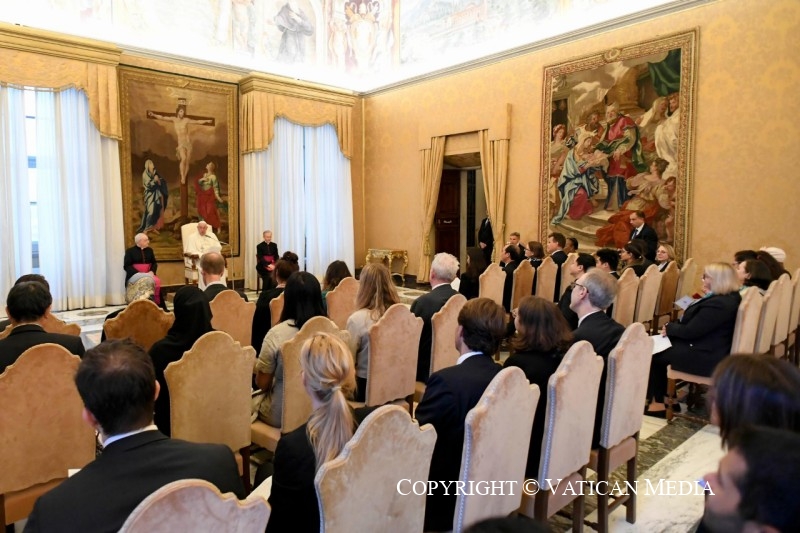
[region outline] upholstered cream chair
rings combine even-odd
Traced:
[[[327,293],[326,297],[326,301],[328,317],[335,323],[339,329],[345,330],[348,318],[356,311],[356,299],[359,288],[359,281],[352,277],[342,279],[335,289]]]
[[[634,318],[634,322],[639,322],[645,325],[647,330],[651,329],[656,306],[660,291],[662,276],[656,265],[651,265],[639,279],[639,285],[637,294],[636,307]]]
[[[541,264],[536,270],[536,287],[535,294],[540,297],[544,298],[549,301],[552,301],[555,289],[556,276],[560,274],[558,265],[549,256],[544,258]]]
[[[211,324],[214,330],[226,332],[243,346],[251,345],[252,324],[256,306],[256,302],[247,302],[236,291],[226,290],[218,294],[210,303],[212,314]]]
[[[59,319],[52,314],[48,312],[45,316],[41,323],[42,327],[46,332],[80,336],[81,332],[81,327],[77,324],[71,323],[69,324]],[[14,327],[12,325],[8,325],[0,334],[0,339],[6,338]]]
[[[653,318],[652,333],[657,333],[660,329],[661,325],[661,319],[666,317],[668,320],[674,309],[675,296],[680,272],[675,261],[671,261],[662,273],[661,286],[657,303]]]
[[[168,365],[164,373],[170,393],[170,420],[172,437],[193,442],[225,444],[241,457],[241,475],[246,488],[250,489],[249,457],[252,371],[255,358],[255,350],[250,346],[243,347],[225,332],[211,331],[200,337],[181,359]]]
[[[376,406],[391,402],[405,399],[408,403],[409,413],[413,411],[413,397],[415,392],[416,374],[416,366],[419,344],[423,323],[422,319],[413,315],[405,304],[393,304],[369,330],[370,348],[369,364],[365,400],[367,406]]]
[[[790,318],[788,328],[787,353],[788,351],[797,365],[800,361],[797,338],[798,332],[798,324],[800,321],[800,269],[797,269],[792,278],[792,304],[790,312]]]
[[[561,266],[558,274],[560,277],[560,285],[559,294],[557,299],[560,299],[566,289],[572,281],[572,278],[570,274],[570,268],[577,262],[578,254],[574,252],[567,255],[567,258]]]
[[[581,531],[583,523],[584,496],[573,491],[565,490],[565,486],[585,480],[587,466],[589,462],[599,386],[603,365],[602,357],[596,355],[591,344],[586,341],[579,341],[573,345],[564,357],[556,372],[549,379],[547,392],[546,423],[538,476],[539,491],[535,496],[523,495],[519,513],[544,522],[559,510],[572,503],[573,531]],[[563,480],[557,487],[548,485],[548,480]]]
[[[458,315],[467,301],[463,295],[457,294],[451,297],[441,309],[432,316],[431,362],[429,375],[441,369],[455,365],[460,354],[455,345],[455,334],[458,324]],[[417,381],[415,387],[415,396],[414,401],[419,402],[426,388],[425,383]]]
[[[617,281],[618,291],[613,305],[612,318],[619,323],[626,327],[634,322],[636,304],[640,279],[632,269],[626,269]]]
[[[270,506],[264,498],[254,497],[240,502],[233,493],[222,494],[212,483],[197,479],[184,479],[167,484],[143,500],[128,517],[120,530],[120,533],[148,533],[156,531],[228,531],[242,533],[261,533],[265,530],[270,514]]]
[[[523,298],[531,295],[533,287],[533,280],[535,272],[529,261],[523,260],[513,273],[513,284],[511,305],[511,309],[516,309],[519,305],[519,301]]]
[[[174,322],[176,316],[171,312],[165,312],[150,300],[137,300],[129,304],[120,314],[104,323],[103,328],[107,339],[117,339],[130,338],[148,352],[153,344],[159,340],[163,339]]]
[[[697,265],[693,258],[688,258],[681,269],[679,274],[674,301],[678,300],[685,296],[692,294],[693,285],[697,275]],[[684,311],[676,307],[673,311],[672,318],[673,321],[677,319]]]
[[[778,357],[789,359],[788,348],[788,335],[792,301],[792,283],[788,274],[784,273],[779,277],[777,287],[777,293],[779,296],[779,302],[775,325],[770,349],[770,353]]]
[[[197,231],[197,222],[191,222],[181,226],[181,236],[183,248],[184,266],[184,271],[185,283],[199,284],[199,257],[191,255],[188,245],[190,236],[194,235]],[[209,224],[205,235],[214,236],[213,227]],[[221,281],[227,285],[227,267],[224,271]],[[219,251],[225,256],[230,256],[229,250],[225,252]],[[219,247],[222,248],[221,242]]]
[[[271,327],[273,327],[280,322],[280,318],[283,310],[285,300],[284,293],[282,293],[277,297],[273,298],[269,303],[270,312],[271,320]]]
[[[465,420],[465,432],[459,481],[468,484],[500,480],[517,482],[515,490],[494,495],[458,494],[456,506],[453,532],[460,532],[471,525],[486,518],[509,515],[520,507],[532,425],[540,393],[538,385],[530,385],[524,373],[520,368],[510,367],[504,369],[493,378],[474,408],[469,411]]]
[[[502,306],[503,292],[506,275],[502,268],[498,265],[492,262],[487,268],[479,277],[479,297],[492,299],[497,304]]]
[[[387,533],[410,533],[423,531],[426,498],[425,494],[415,494],[410,485],[398,484],[400,480],[427,480],[436,437],[435,429],[429,423],[421,427],[400,406],[382,406],[370,414],[360,425],[338,457],[323,464],[316,473],[315,484],[319,502],[321,529],[327,533],[348,533],[372,531]]]
[[[779,281],[775,280],[770,285],[763,297],[763,301],[756,340],[754,349],[754,353],[761,354],[769,353],[771,348],[774,335],[774,331],[781,302],[781,294],[778,288]]]
[[[311,401],[302,383],[300,361],[300,351],[306,340],[318,333],[328,333],[338,337],[347,345],[350,338],[348,331],[340,330],[329,318],[319,316],[308,320],[294,338],[284,343],[281,348],[284,377],[283,381],[282,424],[280,428],[270,426],[258,419],[250,425],[250,435],[252,442],[273,452],[281,435],[289,432],[306,423],[312,412]],[[253,364],[251,360],[251,372]]]
[[[637,322],[628,326],[616,346],[609,355],[607,363],[607,375],[605,387],[603,417],[599,447],[591,452],[589,468],[596,472],[598,482],[609,481],[611,473],[622,465],[626,465],[626,481],[634,485],[637,477],[637,459],[639,436],[643,418],[643,407],[645,401],[653,343],[642,324]],[[609,500],[608,491],[600,491],[597,496],[598,516],[597,530],[601,533],[608,533],[608,515],[620,505],[626,506],[626,518],[629,523],[635,523],[636,515],[635,509],[636,497],[634,493]]]
[[[74,378],[80,359],[57,344],[43,344],[28,349],[0,375],[0,476],[0,515],[4,526],[23,519],[29,515],[37,498],[52,489],[67,477],[68,469],[81,468],[95,458],[95,432],[81,418],[83,403],[75,386]]]

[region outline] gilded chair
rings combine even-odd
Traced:
[[[684,297],[692,294],[693,284],[697,275],[697,265],[693,258],[688,258],[681,269],[679,274],[675,296],[673,301],[677,301]],[[672,321],[676,320],[682,314],[682,310],[674,307],[672,315]]]
[[[570,273],[571,267],[577,262],[578,254],[574,252],[568,254],[567,258],[564,263],[560,266],[560,270],[558,274],[560,277],[560,285],[559,294],[556,300],[559,300],[572,280]]]
[[[253,318],[257,303],[245,301],[236,291],[226,290],[218,294],[210,303],[212,314],[211,324],[214,330],[226,332],[242,346],[249,346],[251,343]]]
[[[797,269],[792,278],[792,303],[788,328],[787,351],[796,365],[800,361],[797,338],[798,332],[798,325],[800,321],[800,269]]]
[[[49,333],[56,333],[69,335],[80,336],[81,332],[81,327],[77,324],[71,323],[67,323],[48,312],[42,320],[41,324],[44,330]],[[12,325],[8,325],[0,334],[0,339],[6,338],[14,327]]]
[[[636,304],[640,279],[632,269],[626,269],[617,281],[618,291],[613,305],[612,318],[619,323],[626,327],[634,322]]]
[[[487,268],[479,277],[479,297],[484,298],[488,298],[494,301],[498,304],[502,306],[503,292],[506,276],[505,272],[499,265],[492,263]]]
[[[763,297],[763,301],[756,340],[754,349],[754,353],[761,354],[766,354],[770,352],[776,324],[781,303],[781,293],[778,288],[779,280],[775,280],[770,285]]]
[[[777,291],[779,296],[779,302],[775,325],[771,343],[770,353],[777,357],[789,359],[788,346],[788,336],[792,302],[792,283],[788,274],[784,273],[778,279]]]
[[[640,278],[638,288],[634,321],[644,324],[647,330],[651,329],[656,306],[660,291],[662,278],[662,274],[656,265],[651,265]]]
[[[661,319],[666,317],[668,320],[674,309],[675,294],[677,289],[678,280],[680,272],[675,261],[671,261],[662,273],[661,284],[658,300],[654,314],[651,330],[653,334],[657,333],[660,329],[661,325]]]
[[[199,280],[199,261],[200,257],[191,253],[188,246],[190,237],[197,232],[197,221],[181,225],[181,235],[183,250],[185,284],[198,284]],[[206,235],[215,236],[211,225],[207,226]],[[225,268],[221,281],[227,285],[227,268]],[[230,255],[227,251],[224,255]],[[223,246],[220,242],[220,248]]]
[[[352,277],[342,279],[333,291],[327,292],[326,299],[328,316],[337,326],[340,330],[345,330],[348,318],[356,311],[356,299],[359,288],[359,281]]]
[[[120,314],[104,323],[103,328],[107,340],[129,338],[148,352],[153,344],[166,336],[175,319],[174,313],[164,311],[151,301],[147,300],[137,300],[129,304]]]
[[[516,309],[519,305],[519,301],[523,298],[531,295],[533,287],[533,281],[535,270],[528,261],[522,261],[518,267],[513,271],[513,285],[512,292],[511,309]]]
[[[556,276],[560,274],[558,265],[548,255],[536,270],[536,287],[535,294],[547,300],[552,300],[555,290]]]
[[[429,375],[441,369],[455,365],[460,354],[455,345],[455,332],[458,326],[457,319],[460,312],[467,300],[462,294],[456,294],[451,297],[441,309],[432,316],[431,362]],[[419,402],[425,391],[425,383],[417,381],[415,385],[415,401]]]
[[[282,293],[277,297],[273,298],[269,303],[271,322],[270,327],[273,327],[280,322],[280,318],[283,310],[285,300],[284,293]]]

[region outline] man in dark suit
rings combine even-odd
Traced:
[[[51,333],[46,332],[41,324],[50,312],[52,297],[47,287],[39,281],[28,281],[15,284],[8,293],[6,312],[10,319],[13,329],[5,339],[0,340],[0,374],[4,371],[6,367],[14,363],[27,349],[40,344],[49,343],[59,344],[74,354],[80,356],[84,355],[85,350],[80,336]]]
[[[159,391],[151,359],[143,349],[126,339],[104,342],[86,354],[77,371],[75,381],[84,404],[83,419],[98,431],[104,448],[100,456],[76,474],[38,499],[26,525],[25,532],[54,531],[64,532],[117,531],[140,502],[162,486],[180,479],[203,479],[213,484],[223,493],[233,492],[240,500],[245,494],[233,454],[227,446],[215,444],[197,444],[169,438],[160,433],[153,424],[154,401]]]
[[[431,360],[432,326],[431,317],[442,308],[452,296],[458,293],[450,284],[456,276],[459,268],[459,261],[451,254],[440,253],[435,255],[432,262],[429,276],[432,290],[428,293],[416,299],[411,306],[411,312],[423,319],[423,328],[420,338],[416,377],[417,381],[426,382],[429,376]]]
[[[629,219],[633,229],[630,236],[630,240],[639,239],[645,241],[647,248],[645,257],[654,263],[657,247],[658,249],[658,236],[654,229],[649,226],[645,223],[645,215],[643,211],[636,211],[631,214]]]
[[[199,268],[205,286],[204,293],[210,303],[219,293],[229,289],[222,280],[225,268],[225,261],[222,255],[217,252],[206,252],[200,259]],[[240,297],[247,301],[247,297],[243,292],[237,291]]]
[[[488,215],[481,223],[478,233],[478,239],[479,245],[483,252],[487,265],[491,263],[491,258],[494,240],[491,222]]]
[[[563,250],[566,244],[566,239],[564,235],[557,232],[555,232],[548,235],[546,246],[546,251],[558,267],[555,283],[555,290],[553,298],[553,302],[558,302],[561,293],[560,289],[561,285],[561,267],[568,258],[567,253]]]
[[[619,251],[611,248],[602,248],[597,250],[594,254],[596,261],[596,266],[600,269],[612,275],[615,279],[619,279],[619,274],[617,271],[620,259]]]
[[[433,373],[430,377],[423,397],[415,412],[419,425],[430,423],[436,428],[437,436],[429,474],[429,481],[458,481],[464,438],[464,425],[467,414],[478,402],[489,383],[500,372],[501,367],[493,362],[492,356],[498,349],[506,329],[506,316],[504,310],[491,300],[484,298],[468,300],[459,314],[456,335],[456,347],[461,354],[456,365]],[[424,531],[447,531],[453,528],[456,497],[451,485],[448,495],[440,485],[426,499]]]
[[[572,291],[570,308],[578,315],[578,327],[572,332],[575,342],[582,340],[588,341],[593,347],[596,353],[601,356],[606,363],[609,354],[617,344],[625,329],[622,325],[613,320],[603,311],[612,304],[617,292],[617,281],[609,274],[596,267],[578,278]],[[604,401],[606,372],[607,364],[604,365],[601,376],[592,445],[595,449],[599,444]]]
[[[578,325],[578,315],[570,308],[571,304],[571,296],[575,286],[573,282],[564,292],[558,303],[558,307],[570,326],[570,330],[574,330]],[[585,253],[579,253],[576,261],[570,266],[569,273],[574,282],[585,273],[596,266],[596,260],[592,255]]]
[[[507,244],[504,248],[501,256],[504,270],[506,276],[504,284],[503,295],[503,305],[507,313],[510,312],[510,308],[512,300],[513,282],[514,279],[513,274],[523,257],[518,246],[514,244]]]
[[[276,284],[272,275],[275,265],[279,258],[279,254],[277,244],[272,241],[272,233],[269,229],[263,232],[263,241],[257,245],[257,263],[256,268],[258,273],[261,277],[263,282],[263,289],[266,290],[274,287]]]

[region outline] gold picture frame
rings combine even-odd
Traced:
[[[119,70],[119,82],[123,136],[120,145],[124,226],[127,245],[132,245],[135,233],[146,232],[150,238],[150,244],[160,261],[182,260],[183,252],[180,225],[205,219],[220,241],[230,245],[232,255],[239,256],[239,202],[237,85],[122,66]]]
[[[549,233],[557,232],[578,238],[581,251],[604,247],[620,248],[630,239],[629,211],[645,211],[647,223],[657,231],[660,241],[673,245],[678,259],[688,256],[693,178],[694,103],[696,93],[698,29],[604,51],[545,67],[543,89],[541,199],[540,235],[543,243]]]

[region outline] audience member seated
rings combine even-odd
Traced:
[[[766,264],[772,275],[772,279],[778,279],[782,274],[787,273],[791,278],[791,274],[783,267],[782,263],[778,262],[769,252],[763,251],[759,251],[756,258]]]
[[[538,268],[541,264],[544,257],[544,249],[542,243],[538,241],[529,241],[528,246],[525,251],[525,256],[529,261],[531,265],[534,269]]]
[[[202,277],[205,288],[203,291],[210,303],[219,293],[229,289],[222,279],[225,271],[225,258],[218,252],[209,252],[202,255],[199,262],[200,276]],[[245,301],[249,301],[247,297],[243,292],[236,291]]]
[[[467,249],[466,271],[461,274],[458,292],[463,295],[469,300],[478,297],[480,292],[479,277],[487,268],[483,250],[477,247],[471,247]]]
[[[356,380],[357,386],[355,399],[360,402],[365,401],[370,352],[369,329],[382,317],[388,308],[399,302],[399,298],[387,267],[379,263],[369,263],[362,269],[356,303],[357,310],[348,319],[346,328],[350,335],[351,348],[354,354],[356,363]]]
[[[48,289],[43,283],[36,281],[24,281],[14,285],[9,292],[6,301],[6,312],[13,328],[5,339],[0,339],[0,374],[4,371],[6,367],[14,363],[27,349],[40,344],[49,343],[54,343],[62,346],[74,354],[83,357],[85,350],[80,336],[51,333],[46,332],[42,326],[42,322],[50,312],[52,303],[52,297]]]
[[[576,253],[578,251],[579,245],[577,238],[573,237],[566,237],[566,244],[563,250],[566,254],[572,253]]]
[[[154,301],[155,283],[152,277],[145,276],[134,282],[128,284],[125,297],[126,305],[128,305],[135,301],[142,300],[147,300]],[[109,320],[115,318],[128,307],[124,307],[105,315],[104,323]],[[101,335],[101,342],[106,341],[106,333],[104,328]],[[165,307],[162,302],[162,308]]]
[[[577,259],[569,268],[569,274],[574,281],[567,287],[558,303],[558,308],[567,321],[570,330],[576,329],[578,325],[578,316],[571,308],[571,294],[575,287],[575,283],[580,276],[596,266],[596,260],[592,255],[585,253],[579,253]]]
[[[335,260],[328,266],[323,279],[322,292],[323,307],[327,312],[327,294],[335,289],[343,279],[353,277],[353,276],[345,262],[340,260]]]
[[[285,252],[280,260],[276,264],[272,274],[275,278],[275,285],[272,289],[264,290],[260,293],[256,304],[256,308],[253,319],[251,338],[251,345],[258,350],[262,346],[264,339],[271,327],[272,321],[271,311],[269,305],[271,301],[279,296],[283,293],[287,281],[293,273],[299,271],[298,256],[292,252]]]
[[[750,259],[758,259],[758,252],[754,250],[739,250],[734,255],[734,269],[737,264]]]
[[[645,258],[646,248],[646,243],[641,240],[637,239],[627,243],[620,252],[620,259],[625,263],[622,272],[628,269],[632,269],[637,276],[641,277],[647,269],[653,263]]]
[[[196,232],[190,235],[185,245],[185,253],[189,255],[186,261],[186,266],[191,269],[193,262],[198,260],[203,255],[208,252],[221,252],[222,247],[216,235],[209,228],[208,224],[204,221],[197,222]],[[202,279],[198,278],[198,283],[202,290]]]
[[[620,262],[620,255],[619,251],[611,248],[600,248],[594,254],[597,268],[612,275],[615,279],[619,279],[620,275],[617,270]]]
[[[670,263],[676,260],[676,254],[674,249],[671,245],[664,243],[660,243],[656,251],[656,264],[658,267],[660,272],[664,272]]]
[[[257,245],[257,262],[256,269],[259,276],[261,277],[263,285],[263,290],[274,288],[275,284],[275,280],[272,274],[275,268],[275,264],[279,258],[279,254],[277,244],[272,241],[273,233],[269,230],[263,231],[263,241]]]
[[[513,273],[519,265],[521,258],[518,245],[506,245],[503,250],[501,255],[502,261],[504,265],[503,269],[506,276],[503,291],[503,306],[508,313],[510,309],[512,298],[513,284],[514,278]]]
[[[742,429],[731,436],[729,450],[720,462],[718,471],[703,476],[710,490],[706,498],[703,525],[712,533],[758,532],[771,533],[795,533],[800,530],[800,485],[796,482],[800,476],[800,436],[795,432],[755,426]]]
[[[189,285],[180,288],[176,293],[173,302],[173,311],[175,315],[175,320],[166,337],[158,341],[151,347],[149,354],[152,359],[155,371],[155,376],[159,383],[161,392],[155,402],[155,423],[160,431],[167,436],[171,435],[169,393],[164,372],[169,363],[180,360],[185,352],[191,349],[194,344],[202,335],[213,330],[211,324],[212,315],[208,300],[202,291],[196,285]]]
[[[316,316],[325,316],[322,305],[320,284],[316,277],[307,272],[295,272],[287,280],[284,294],[284,305],[279,323],[269,330],[260,349],[258,359],[255,365],[257,387],[266,393],[258,407],[258,417],[270,426],[281,428],[284,375],[281,348],[285,342],[292,339],[308,320]]]
[[[316,532],[320,530],[320,517],[314,481],[317,470],[324,463],[338,456],[345,445],[352,437],[357,426],[374,408],[365,407],[353,410],[346,399],[352,398],[356,386],[353,362],[349,349],[340,339],[321,332],[305,342],[300,355],[300,362],[303,373],[303,384],[311,400],[313,411],[307,423],[282,436],[277,445],[273,463],[264,463],[257,472],[256,485],[260,482],[264,471],[274,470],[269,501],[272,508],[267,533],[289,531]]]
[[[568,256],[563,250],[566,244],[566,239],[564,235],[557,232],[555,232],[548,235],[546,246],[547,252],[555,263],[559,268],[556,275],[555,289],[552,301],[558,301],[561,293],[561,283],[560,266],[566,261]],[[540,295],[538,296],[547,297],[544,295]]]
[[[231,449],[224,445],[191,443],[168,438],[157,430],[153,422],[154,399],[159,395],[159,387],[151,360],[142,348],[127,340],[116,340],[103,343],[87,352],[76,373],[75,382],[84,404],[83,418],[99,435],[104,450],[93,462],[38,499],[24,531],[36,532],[55,531],[63,532],[118,531],[130,513],[149,495],[170,482],[184,479],[201,479],[212,483],[223,493],[233,493],[238,498],[244,498],[245,493]],[[58,452],[56,442],[54,452]]]
[[[738,280],[741,286],[741,290],[751,287],[756,287],[762,296],[765,294],[774,279],[767,265],[763,261],[757,260],[749,259],[738,263],[735,266]]]
[[[506,331],[506,315],[503,309],[488,298],[477,298],[466,302],[458,316],[458,325],[455,342],[460,355],[456,365],[434,372],[429,378],[424,395],[415,412],[420,426],[429,423],[436,429],[437,437],[430,468],[429,481],[458,481],[464,438],[464,425],[467,414],[478,402],[487,386],[501,369],[492,359],[493,354],[497,351]],[[428,494],[426,501],[424,531],[448,531],[452,529],[456,502],[456,496],[452,490],[446,495],[441,485]]]
[[[779,264],[781,268],[785,268],[784,263],[786,259],[786,254],[784,250],[780,248],[776,247],[765,247],[760,247],[759,251],[766,252],[770,254]]]
[[[509,234],[509,239],[505,245],[512,245],[516,247],[520,256],[523,252],[523,246],[522,248],[520,233],[515,231]]]
[[[672,345],[669,349],[652,356],[647,397],[650,402],[646,415],[665,417],[665,407],[663,403],[667,392],[667,377],[666,370],[669,365],[675,370],[702,376],[710,376],[719,362],[730,353],[738,307],[741,301],[736,273],[728,263],[712,263],[705,267],[702,280],[704,296],[687,307],[680,321],[666,324],[662,329],[661,334],[668,337]]]
[[[527,296],[521,300],[514,322],[517,333],[511,343],[513,354],[506,360],[504,367],[515,366],[522,369],[530,383],[538,385],[541,391],[546,391],[549,378],[557,369],[566,351],[572,343],[572,333],[566,321],[554,303],[539,297]],[[532,430],[526,469],[526,479],[537,478],[546,418],[545,417],[547,400],[544,396],[537,404]]]
[[[160,291],[161,285],[161,281],[156,275],[158,264],[155,257],[154,252],[149,246],[149,236],[144,233],[140,233],[135,236],[135,245],[127,249],[124,256],[124,269],[126,273],[125,282],[126,286],[137,281],[141,278],[147,276],[152,278],[155,284],[154,300],[157,305],[162,306]]]
[[[442,308],[452,296],[459,293],[452,288],[450,284],[455,278],[459,268],[459,261],[451,254],[440,253],[435,255],[432,261],[429,277],[432,290],[428,293],[416,299],[412,304],[410,309],[413,314],[423,319],[423,326],[420,338],[417,364],[416,381],[426,382],[429,376],[431,360],[432,326],[431,317]]]
[[[42,283],[47,289],[49,293],[50,288],[49,284],[46,280],[45,277],[39,274],[26,274],[21,276],[15,281],[14,285],[20,284],[20,283],[28,281],[36,281]],[[10,317],[5,319],[0,320],[0,332],[4,331],[11,323]]]
[[[723,446],[727,446],[732,434],[737,430],[749,425],[758,425],[800,433],[800,370],[789,362],[772,357],[739,354],[726,357],[716,368],[713,375],[713,386],[711,390],[711,422],[718,426]]]
[[[613,303],[617,290],[617,281],[613,276],[596,268],[591,270],[579,277],[572,292],[570,308],[578,315],[578,327],[572,332],[575,342],[582,340],[588,341],[593,347],[596,353],[601,356],[606,363],[609,354],[616,346],[624,332],[625,328],[607,315],[604,311]],[[602,415],[605,398],[605,385],[606,373],[608,364],[604,364],[600,382],[592,443],[592,448],[596,448],[599,444],[602,421]]]

